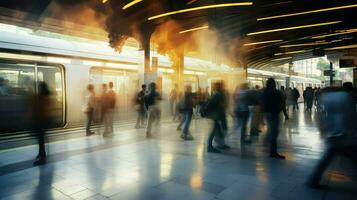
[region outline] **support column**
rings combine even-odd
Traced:
[[[333,68],[333,64],[334,63],[330,62],[330,86],[333,86],[333,75],[334,77]]]
[[[286,83],[285,87],[288,88],[290,87],[291,78],[291,74],[293,66],[293,62],[290,62],[288,68],[288,77],[286,77]]]
[[[147,86],[151,81],[149,77],[150,71],[151,73],[150,66],[150,36],[148,36],[144,38],[144,42],[143,46],[144,52],[144,82]]]
[[[139,65],[138,73],[139,79],[139,85],[144,84],[148,85],[151,82],[156,82],[156,78],[152,72],[150,65],[151,65],[150,60],[150,42],[151,36],[153,32],[153,28],[143,27],[142,26],[141,32],[142,37],[140,41],[141,50],[139,53],[139,57],[144,58],[139,60],[141,60],[141,61]]]
[[[175,52],[175,54],[174,65],[173,67],[175,71],[175,72],[173,75],[174,84],[177,84],[178,88],[178,89],[181,93],[184,89],[184,53],[183,49],[180,49]]]

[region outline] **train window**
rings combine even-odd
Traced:
[[[56,67],[44,67],[27,64],[16,64],[2,63],[0,60],[0,121],[5,123],[0,123],[0,133],[21,131],[28,130],[31,126],[32,119],[30,114],[31,114],[32,103],[37,92],[37,87],[38,81],[44,81],[48,84],[51,91],[55,91],[52,96],[54,104],[50,111],[53,112],[53,124],[50,125],[54,127],[62,126],[64,121],[63,118],[64,115],[63,110],[63,85],[61,69]],[[37,68],[37,76],[35,74]]]
[[[35,67],[30,65],[12,65],[0,62],[0,121],[2,122],[0,126],[0,133],[2,133],[16,130],[17,129],[23,130],[30,125],[30,120],[26,114],[29,113],[29,109],[32,97],[35,91]]]

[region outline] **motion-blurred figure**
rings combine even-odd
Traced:
[[[109,82],[109,89],[105,95],[106,110],[104,118],[104,131],[103,136],[107,137],[108,136],[112,136],[113,134],[113,121],[114,113],[116,102],[116,94],[113,89],[114,85],[113,86],[113,82]]]
[[[6,79],[2,79],[4,78],[0,77],[0,96],[5,96],[9,95],[10,89],[9,85],[9,81]]]
[[[254,105],[252,106],[251,113],[252,114],[251,121],[251,127],[250,134],[254,136],[254,135],[257,136],[261,132],[260,127],[261,123],[262,125],[263,117],[261,111],[261,91],[259,86],[257,84],[255,87],[255,90],[252,90],[252,96],[254,100]]]
[[[282,104],[282,110],[285,117],[285,120],[289,120],[289,117],[287,111],[287,96],[286,91],[283,85],[282,87],[281,85],[280,90],[281,91],[279,91],[281,95],[282,102],[283,106]]]
[[[94,134],[94,132],[90,130],[90,127],[93,120],[93,117],[95,105],[95,97],[94,86],[91,84],[90,83],[87,87],[88,94],[87,95],[85,98],[85,102],[83,110],[86,115],[86,135],[89,136]]]
[[[196,95],[196,115],[199,115],[200,106],[206,101],[205,92],[201,90],[203,89],[200,87],[199,87],[197,92]]]
[[[247,126],[250,112],[249,111],[249,107],[250,101],[249,95],[249,91],[250,93],[247,82],[240,85],[239,91],[237,90],[234,98],[235,102],[234,114],[236,118],[236,127],[240,129],[240,131],[239,131],[241,135],[240,139],[242,143],[249,142],[251,141],[247,140],[246,141],[247,130]]]
[[[356,113],[356,108],[354,104],[352,96],[345,84],[345,89],[337,88],[327,88],[322,91],[320,100],[323,110],[320,117],[319,124],[321,134],[326,137],[326,148],[323,156],[313,172],[308,182],[309,186],[318,188],[321,177],[335,155],[342,154],[348,157],[353,158],[356,162],[357,154],[356,120],[357,122]]]
[[[304,100],[306,105],[306,111],[311,111],[312,108],[314,95],[314,91],[313,91],[312,87],[306,87],[305,91],[303,93]]]
[[[226,113],[225,96],[224,91],[224,87],[222,82],[218,82],[214,84],[211,98],[208,101],[203,110],[208,110],[204,112],[210,115],[206,117],[213,119],[214,124],[212,130],[208,139],[208,144],[207,151],[210,152],[219,153],[221,152],[217,149],[213,147],[213,139],[217,138],[220,140],[224,139],[224,135],[227,130]],[[222,149],[228,149],[231,148],[227,145],[223,143],[224,144],[220,143],[218,147]]]
[[[152,82],[152,83],[149,84],[149,92],[146,96],[146,102],[148,109],[148,123],[146,131],[146,137],[150,138],[152,136],[151,133],[152,126],[154,122],[158,122],[159,121],[161,112],[158,105],[158,101],[161,100],[161,96],[160,95],[156,90],[156,84]]]
[[[292,90],[293,106],[293,111],[295,110],[299,110],[298,99],[300,98],[300,94],[296,87],[295,86],[293,90]]]
[[[314,103],[316,107],[317,112],[318,111],[321,111],[321,108],[319,100],[320,99],[321,91],[319,86],[318,89],[317,87],[314,93]]]
[[[45,134],[46,130],[49,125],[50,121],[50,92],[48,87],[46,83],[44,82],[40,82],[38,86],[38,95],[36,95],[34,99],[33,106],[32,114],[34,122],[34,126],[33,128],[38,140],[39,150],[37,157],[33,164],[36,165],[41,165],[46,163],[45,139]]]
[[[141,91],[137,94],[136,101],[136,108],[138,113],[136,125],[135,127],[138,128],[140,128],[144,126],[145,124],[145,115],[146,111],[145,100],[146,90],[146,86],[144,83],[141,88]]]
[[[177,84],[174,84],[174,86],[170,93],[169,98],[170,110],[173,117],[175,120],[175,118],[178,113],[174,112],[177,110],[175,109],[178,99],[179,95],[178,86]]]
[[[285,159],[285,156],[278,154],[277,149],[277,140],[279,133],[279,113],[281,112],[283,104],[282,101],[280,92],[276,89],[276,84],[274,79],[270,77],[267,81],[266,86],[262,94],[262,110],[265,114],[268,130],[268,135],[270,142],[270,157],[282,159]]]
[[[105,117],[107,110],[107,84],[102,84],[102,89],[99,102],[100,108],[100,122],[104,124]]]
[[[193,109],[195,105],[195,97],[193,93],[192,92],[192,87],[191,85],[187,85],[185,88],[185,90],[183,98],[183,111],[184,123],[184,127],[182,133],[181,138],[185,140],[193,140],[193,136],[189,133],[189,129],[191,122],[193,113]]]

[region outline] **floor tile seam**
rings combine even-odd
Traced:
[[[23,149],[37,147],[37,145],[35,144],[33,145],[27,145],[22,147],[18,147],[9,149],[6,149],[0,150],[0,154],[4,152],[6,152],[19,149]],[[80,136],[81,137],[72,138],[68,138],[68,139],[51,142],[48,143],[50,144],[54,144],[63,142],[67,142],[68,140],[72,140],[74,141],[86,139],[86,137]],[[84,135],[84,128],[80,128],[83,130],[71,130],[65,131],[64,135],[66,134],[75,133],[79,132],[78,133],[82,132]],[[124,134],[138,129],[132,128],[129,129],[121,130],[121,133]],[[164,123],[168,123],[168,125],[172,125],[174,123],[170,123],[169,120],[165,120]],[[116,128],[122,128],[122,126],[120,126]],[[99,127],[95,129],[100,129]],[[134,122],[131,124],[135,124]],[[118,135],[120,134],[116,134],[114,135]],[[52,136],[57,136],[55,135],[54,135]]]
[[[88,149],[92,148],[94,147],[85,148],[77,150],[67,151],[59,153],[54,154],[56,155],[51,155],[51,157],[59,156],[63,156],[64,157],[59,160],[49,162],[51,163],[56,162],[63,161],[73,156],[82,154],[89,153],[105,149],[109,149],[116,146],[133,144],[139,141],[145,141],[145,138],[138,140],[138,138],[134,139],[132,139],[128,141],[124,142],[118,142],[109,146],[106,145],[108,144],[102,144],[95,147],[95,149],[87,150]],[[9,164],[4,166],[0,166],[0,171],[2,168],[6,170],[8,168],[14,165],[19,164],[17,163],[12,163],[14,164]],[[32,162],[31,160],[28,160],[24,161],[19,162],[22,163]],[[14,172],[10,172],[6,173],[0,173],[0,176],[11,173],[13,173]],[[30,168],[31,167],[27,167],[26,169]],[[67,155],[70,154],[72,155]]]

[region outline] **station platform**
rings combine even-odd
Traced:
[[[31,166],[37,151],[37,145],[32,145],[4,150],[0,150],[0,199],[32,199],[36,200],[43,199],[83,199],[98,200],[107,199],[140,200],[176,199],[183,200],[195,199],[210,200],[280,200],[357,199],[357,171],[347,159],[339,158],[335,160],[321,181],[329,188],[316,190],[308,188],[304,183],[316,164],[322,153],[324,147],[324,143],[315,124],[315,113],[306,113],[301,110],[291,114],[291,119],[282,123],[278,146],[280,152],[286,156],[286,160],[279,160],[268,157],[268,152],[264,131],[260,136],[252,138],[254,143],[241,145],[238,134],[231,130],[226,141],[233,149],[218,154],[206,152],[206,142],[211,126],[209,120],[201,119],[195,119],[191,125],[191,132],[196,140],[190,141],[184,141],[180,139],[180,132],[176,130],[177,123],[169,121],[164,121],[153,132],[153,138],[147,139],[145,135],[145,129],[133,129],[128,125],[115,127],[115,135],[111,138],[104,138],[98,133],[87,138],[82,130],[75,132],[80,136],[48,143],[46,149],[49,156],[46,166]]]

